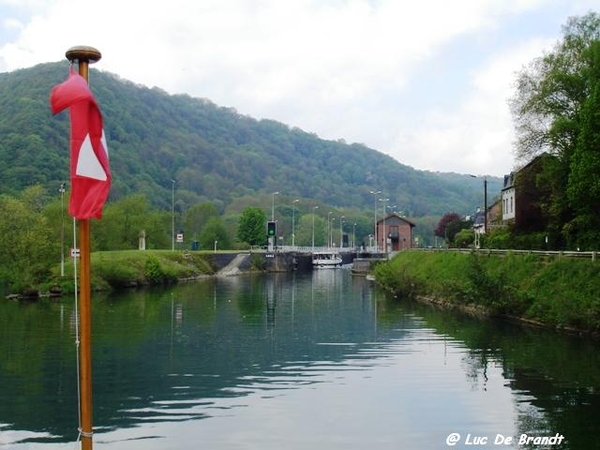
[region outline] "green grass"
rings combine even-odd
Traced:
[[[403,252],[389,262],[376,267],[375,274],[378,282],[401,295],[428,296],[447,303],[459,306],[483,306],[492,314],[511,316],[537,321],[552,326],[600,332],[600,263],[589,260],[543,257],[510,254],[502,256],[445,252]]]
[[[152,285],[161,285],[174,283],[181,279],[188,279],[214,273],[209,252],[187,252],[163,250],[149,250],[145,251],[133,250],[97,252],[91,253],[91,282],[93,290],[107,290],[133,286]],[[46,291],[52,286],[60,286],[64,292],[73,292],[73,263],[70,259],[65,265],[65,278],[60,277],[60,268],[53,269],[53,279],[41,289]]]

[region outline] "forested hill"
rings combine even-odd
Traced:
[[[157,88],[149,89],[92,68],[90,75],[90,84],[103,112],[113,176],[112,200],[133,193],[143,193],[160,208],[170,205],[171,180],[176,180],[178,200],[183,208],[200,201],[209,200],[226,207],[234,198],[246,196],[265,196],[277,191],[285,195],[309,199],[341,207],[373,208],[372,189],[381,190],[398,208],[413,216],[442,214],[448,211],[470,212],[481,203],[481,181],[464,175],[434,173],[416,170],[363,145],[323,140],[313,134],[270,120],[257,120],[237,113],[234,109],[219,107],[208,100],[169,94]],[[68,178],[68,149],[69,124],[67,112],[52,118],[49,106],[49,95],[51,87],[65,80],[68,70],[68,62],[43,64],[31,68],[0,74],[0,193],[13,193],[33,184],[42,184],[52,191]]]

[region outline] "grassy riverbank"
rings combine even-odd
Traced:
[[[509,254],[504,256],[447,252],[402,252],[389,262],[379,264],[375,269],[375,275],[378,282],[399,295],[421,297],[450,306],[479,311],[487,314],[516,317],[555,327],[600,332],[600,263],[588,260]]]
[[[183,279],[190,279],[213,274],[215,271],[211,264],[211,254],[206,252],[196,252],[184,253],[180,251],[156,250],[139,251],[134,249],[126,251],[94,252],[91,255],[91,282],[93,290],[107,290],[146,285],[160,285],[173,283]],[[73,264],[70,257],[65,266],[65,277],[60,277],[60,266],[54,269],[53,279],[42,288],[43,292],[48,291],[54,286],[60,286],[62,293],[70,293],[74,291],[73,282]]]

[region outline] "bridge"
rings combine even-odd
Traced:
[[[251,252],[264,255],[265,263],[265,270],[270,271],[281,272],[297,270],[312,270],[312,254],[319,252],[338,252],[342,258],[343,264],[354,264],[353,270],[359,260],[361,261],[360,268],[357,270],[362,273],[368,270],[373,259],[385,259],[388,255],[379,251],[374,247],[351,247],[305,246],[300,246],[280,245],[282,246],[264,247],[253,247]]]
[[[363,254],[361,253],[372,254],[380,253],[382,252],[374,247],[341,247],[343,248],[324,246],[300,246],[282,245],[280,246],[274,246],[271,248],[259,247],[255,247],[251,250],[255,252],[257,251],[283,253],[289,253],[310,254],[318,252],[327,252],[336,251],[341,254]]]

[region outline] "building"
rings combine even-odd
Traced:
[[[538,177],[542,172],[546,161],[554,156],[545,153],[536,157],[520,169],[504,176],[504,184],[502,190],[502,222],[506,225],[512,225],[516,232],[529,233],[544,230],[547,226],[541,205],[547,195],[538,182]]]
[[[502,221],[506,223],[507,222],[515,218],[515,187],[514,183],[515,177],[515,172],[511,172],[510,174],[504,176],[504,182],[502,190]]]
[[[393,212],[377,222],[377,246],[380,250],[385,252],[406,250],[413,247],[413,230],[415,224]]]

